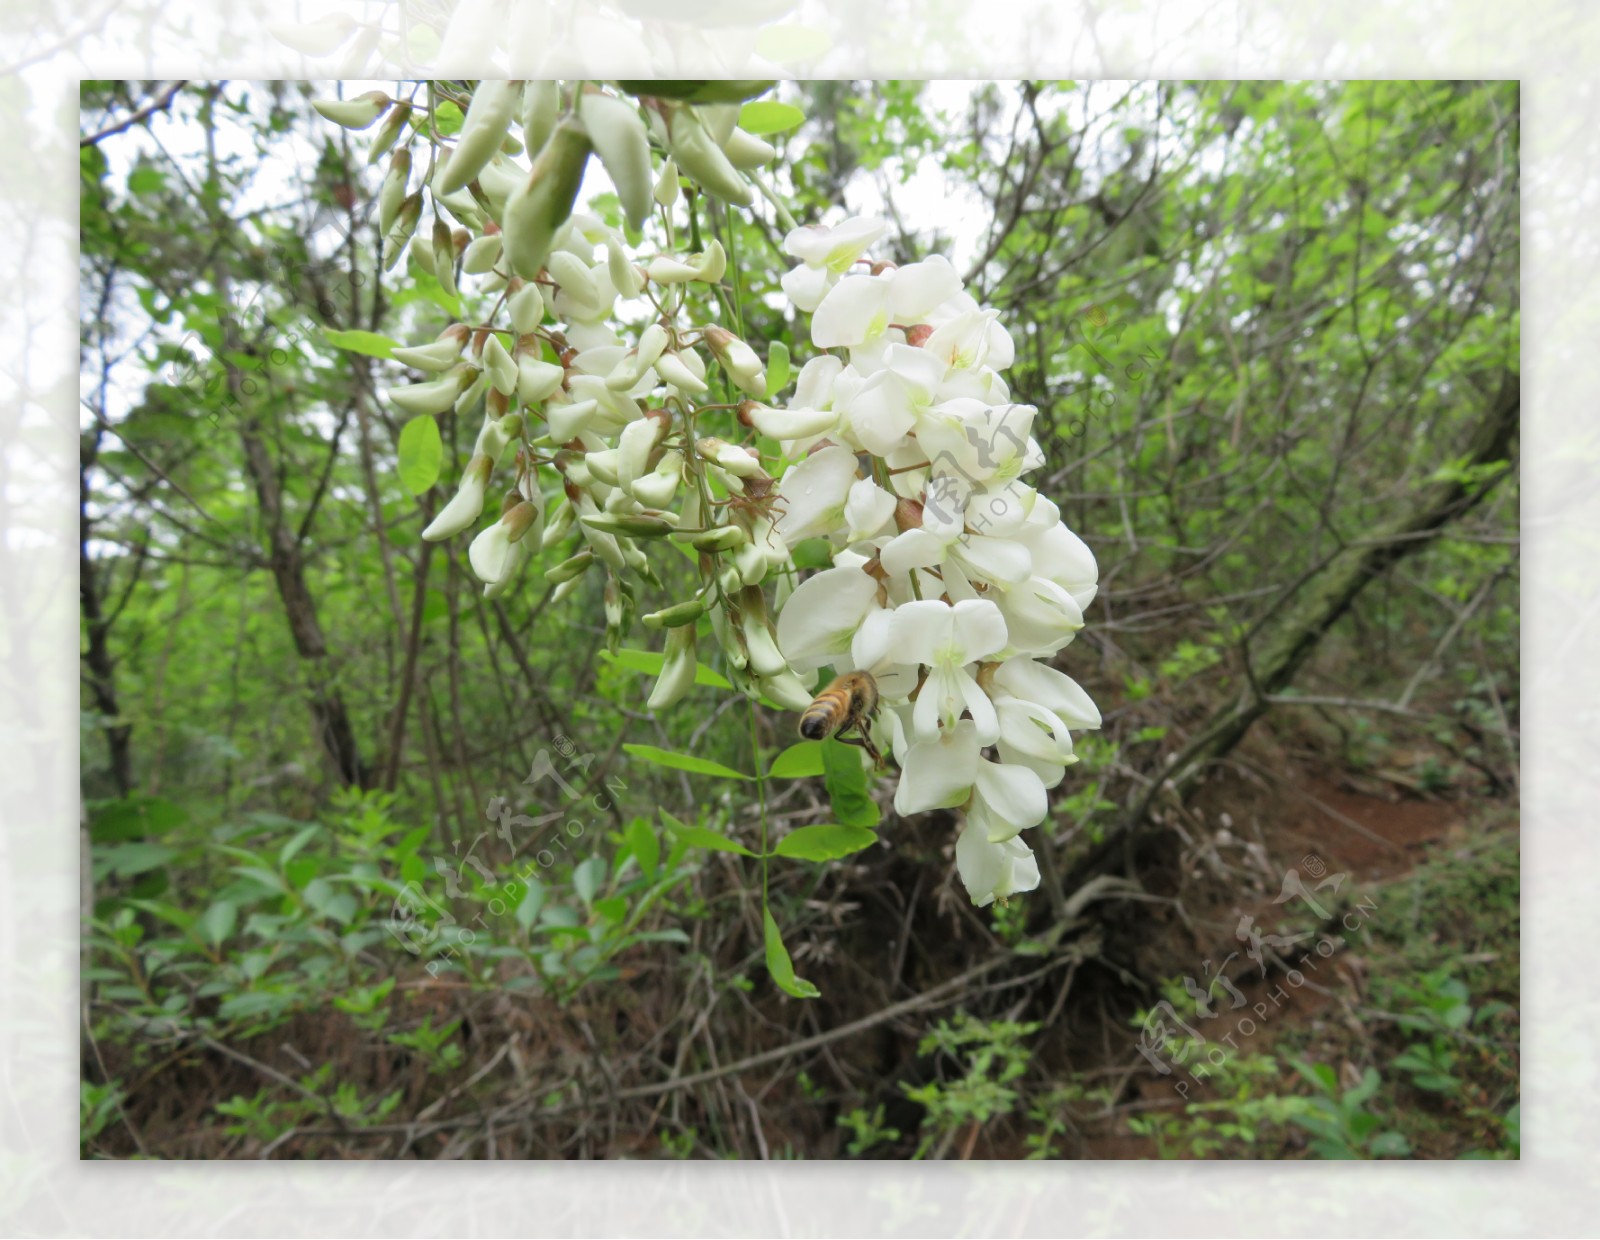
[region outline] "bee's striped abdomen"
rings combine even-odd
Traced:
[[[802,714],[799,726],[800,734],[807,739],[821,740],[833,734],[848,717],[850,708],[850,692],[846,689],[829,689],[820,695]]]

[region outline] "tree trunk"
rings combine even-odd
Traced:
[[[110,649],[109,634],[112,618],[106,616],[102,594],[104,582],[96,570],[89,553],[92,524],[88,514],[89,472],[98,453],[100,433],[97,429],[84,440],[80,452],[80,602],[86,630],[86,649],[84,653],[89,688],[97,710],[105,719],[102,728],[107,742],[112,779],[119,796],[128,797],[133,787],[131,764],[131,725],[122,721],[114,681],[115,661]]]
[[[319,740],[343,783],[363,787],[369,783],[369,771],[362,759],[346,707],[328,666],[326,643],[312,595],[305,578],[304,561],[295,534],[285,525],[279,481],[270,457],[252,417],[242,413],[238,426],[246,463],[268,531],[268,560],[297,652],[304,665],[309,683],[309,706]],[[238,374],[229,366],[230,387]]]

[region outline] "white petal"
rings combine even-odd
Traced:
[[[799,669],[807,670],[828,662],[850,648],[852,638],[868,612],[876,604],[877,582],[858,568],[843,567],[822,571],[803,582],[786,601],[777,622],[778,643],[789,663]]]
[[[872,608],[865,617],[853,637],[850,648],[850,657],[857,670],[875,671],[880,665],[899,661],[894,652],[891,638],[893,611],[883,608]],[[884,693],[884,686],[880,684],[880,694]]]
[[[834,396],[835,382],[845,366],[840,359],[830,354],[823,354],[811,359],[802,366],[797,377],[793,406],[811,409],[825,409],[834,407]]]
[[[514,562],[513,545],[509,539],[509,533],[503,522],[497,521],[476,536],[469,547],[469,563],[476,576],[485,584],[494,585],[506,579]]]
[[[894,515],[896,504],[894,497],[870,480],[861,478],[852,485],[846,503],[844,515],[848,529],[847,541],[853,542],[876,537],[886,529]]]
[[[855,455],[842,446],[832,446],[815,452],[787,472],[778,486],[781,515],[775,526],[779,533],[790,546],[808,537],[830,532],[843,521],[844,506],[857,471]]]
[[[987,829],[978,817],[970,815],[958,839],[955,852],[958,872],[974,904],[981,907],[991,904],[1004,878],[1009,877],[1008,855],[1003,845],[991,844],[987,838]]]
[[[1025,580],[1032,574],[1032,558],[1026,546],[1014,541],[965,532],[951,544],[952,553],[962,564],[969,576],[993,583],[1015,584]]]
[[[1057,717],[1069,728],[1086,729],[1100,728],[1102,722],[1100,713],[1089,696],[1076,681],[1063,673],[1035,659],[1020,657],[1006,660],[996,672],[995,683],[1020,699],[1039,704]]]
[[[921,323],[938,305],[961,292],[961,281],[948,259],[941,255],[935,255],[924,260],[900,268],[893,273],[892,292],[890,303],[895,321],[904,324]]]
[[[1036,825],[1044,819],[1048,809],[1048,797],[1043,783],[1033,771],[1021,766],[981,761],[976,776],[977,793],[983,800],[992,818],[988,825],[990,842],[997,842],[1010,838],[1023,829]]]
[[[929,530],[916,528],[899,533],[880,551],[880,560],[885,570],[893,577],[903,577],[913,569],[937,566],[945,556],[946,543]]]
[[[814,312],[833,285],[837,277],[825,269],[806,265],[801,265],[784,274],[780,282],[784,293],[799,310],[806,313]]]
[[[979,763],[979,745],[969,725],[961,725],[935,740],[912,744],[906,752],[895,798],[895,810],[904,816],[936,808],[948,808],[962,805],[970,794]]]
[[[938,600],[918,600],[900,606],[894,610],[893,640],[902,662],[932,665],[951,643],[952,607]]]
[[[812,341],[818,349],[856,346],[882,334],[889,321],[888,305],[890,285],[886,278],[852,274],[844,278],[826,295],[818,306],[812,321]]]
[[[997,605],[988,600],[967,600],[955,604],[951,612],[951,624],[954,636],[964,654],[964,662],[981,659],[1002,649],[1007,641],[1005,620]]]

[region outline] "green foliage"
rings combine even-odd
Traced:
[[[852,1157],[860,1157],[879,1145],[897,1141],[901,1135],[899,1130],[885,1123],[885,1107],[880,1103],[870,1114],[863,1108],[856,1108],[838,1118],[840,1127],[848,1129],[852,1135],[845,1148]]]
[[[1318,1157],[1328,1159],[1348,1159],[1408,1156],[1411,1152],[1410,1142],[1399,1131],[1383,1128],[1383,1120],[1365,1107],[1378,1091],[1381,1081],[1376,1069],[1368,1068],[1356,1085],[1341,1089],[1336,1072],[1326,1064],[1312,1064],[1296,1061],[1293,1065],[1296,1071],[1319,1092],[1310,1099],[1310,1108],[1292,1115],[1291,1121],[1312,1134],[1311,1149]]]
[[[1040,1028],[1037,1022],[982,1021],[961,1013],[952,1022],[941,1021],[919,1042],[918,1053],[923,1056],[939,1055],[940,1077],[919,1086],[901,1085],[906,1097],[924,1108],[923,1134],[914,1157],[923,1158],[941,1142],[950,1141],[958,1131],[972,1124],[980,1128],[990,1120],[1013,1112],[1020,1098],[1014,1083],[1026,1072],[1031,1054],[1023,1042]],[[944,1075],[945,1064],[955,1064],[952,1075]]]

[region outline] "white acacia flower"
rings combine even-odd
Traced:
[[[458,487],[457,493],[422,533],[423,538],[430,541],[439,541],[453,537],[475,523],[482,511],[487,486],[494,462],[488,455],[479,453],[471,459]]]
[[[1010,838],[998,843],[990,841],[983,813],[969,814],[967,823],[957,840],[956,849],[957,868],[972,900],[979,907],[988,906],[996,899],[1034,890],[1040,882],[1039,868],[1031,850],[1020,839]]]
[[[901,773],[894,801],[896,812],[904,816],[939,808],[957,808],[969,801],[978,773],[980,747],[975,723],[964,719],[951,728],[940,730],[934,738],[913,741],[897,752]]]
[[[895,609],[892,639],[900,662],[922,664],[929,671],[915,705],[912,720],[915,739],[934,740],[941,726],[953,728],[964,710],[971,713],[979,741],[988,746],[998,738],[998,720],[991,702],[967,667],[1001,650],[1007,643],[1005,620],[992,601],[973,599],[951,605],[936,600],[912,601]]]
[[[850,487],[843,512],[846,544],[873,539],[891,530],[896,508],[896,498],[869,479],[859,479]]]
[[[851,487],[857,478],[857,462],[854,454],[844,447],[835,445],[819,449],[787,471],[777,489],[777,509],[781,514],[776,524],[780,536],[791,546],[803,539],[830,532],[841,523]]]
[[[817,573],[799,585],[785,603],[777,622],[777,642],[791,667],[804,672],[834,662],[850,650],[869,613],[878,608],[878,583],[858,566],[843,565]]]
[[[875,455],[884,456],[895,448],[917,424],[920,415],[933,404],[948,367],[940,358],[923,350],[902,344],[891,344],[884,351],[882,368],[871,375],[850,397],[847,409],[850,429],[857,442]]]

